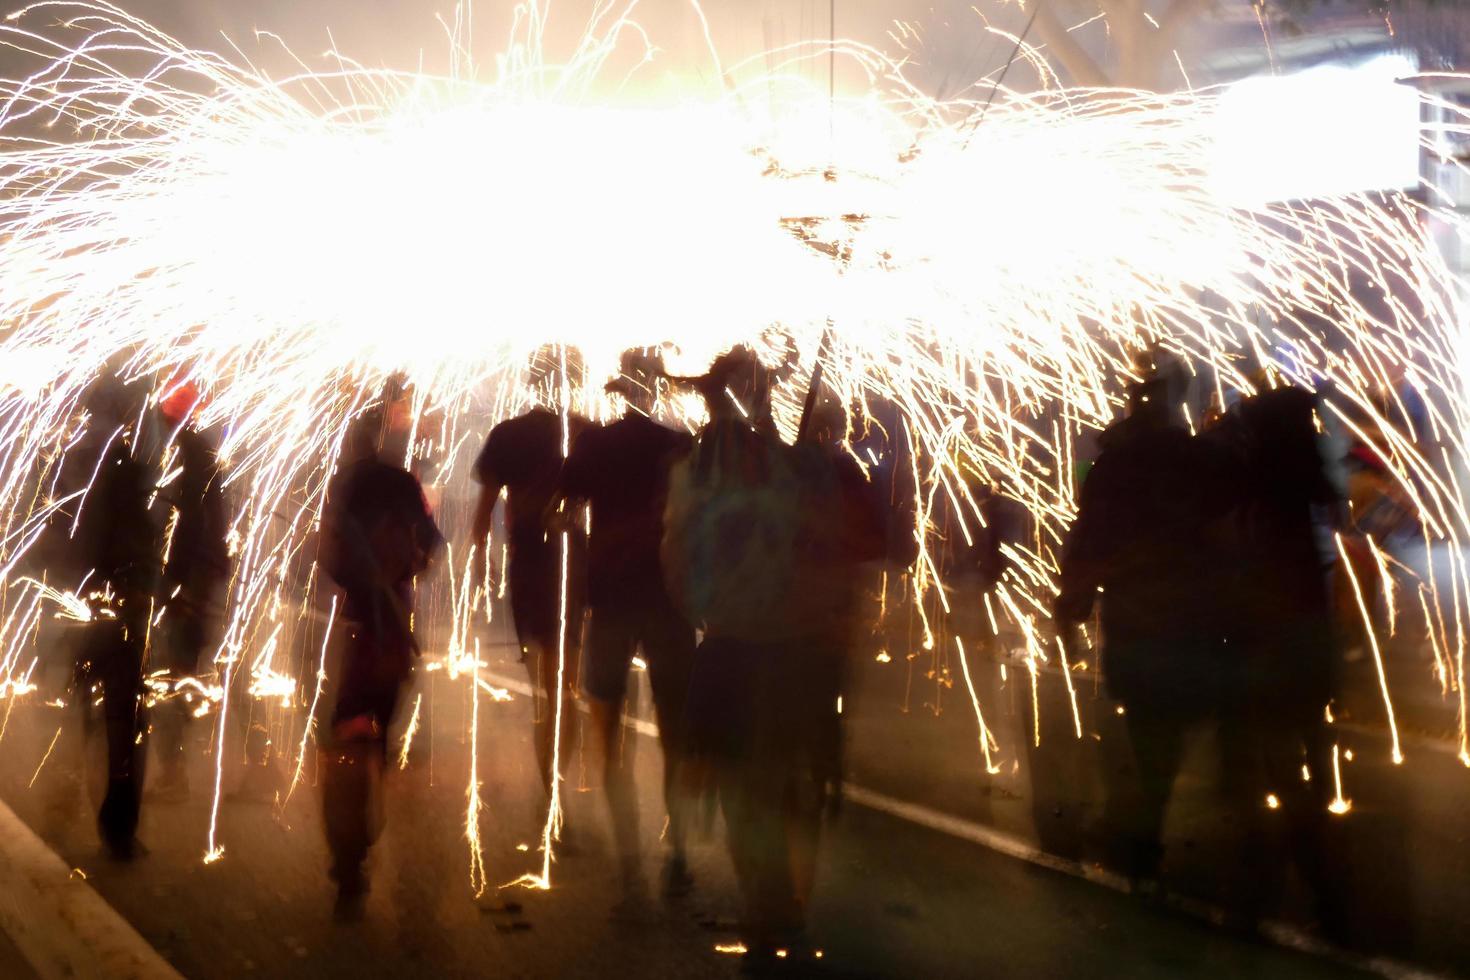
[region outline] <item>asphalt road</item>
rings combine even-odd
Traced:
[[[17,980],[32,980],[36,975],[14,944],[4,933],[0,931],[0,976]]]
[[[955,658],[921,652],[912,659],[892,655],[886,663],[867,656],[856,664],[849,717],[851,780],[895,797],[915,801],[1087,864],[1100,859],[1105,768],[1122,766],[1123,733],[1116,709],[1092,670],[1073,672],[1083,738],[1077,739],[1070,700],[1058,670],[1042,669],[1035,695],[1023,665],[997,657],[970,653],[971,675],[995,742],[992,761],[998,773],[988,774],[979,745],[977,722]],[[1343,666],[1334,731],[1344,753],[1342,788],[1353,809],[1341,819],[1340,877],[1347,882],[1355,951],[1450,974],[1470,974],[1470,932],[1463,928],[1470,895],[1470,772],[1457,757],[1456,694],[1444,695],[1434,680],[1429,652],[1410,629],[1383,650],[1405,762],[1396,766],[1376,672],[1367,658]],[[1222,869],[1238,841],[1231,810],[1221,798],[1214,732],[1206,724],[1195,733],[1171,802],[1167,826],[1164,884],[1177,903],[1205,915],[1217,900]],[[1293,875],[1273,911],[1277,919],[1310,936],[1314,918],[1306,889]],[[1031,745],[1032,718],[1041,718],[1041,748]]]
[[[542,794],[532,766],[528,698],[499,703],[481,697],[478,747],[484,853],[492,888],[478,902],[472,894],[464,826],[469,759],[467,687],[439,674],[426,677],[426,707],[412,767],[393,775],[387,786],[388,827],[373,856],[373,890],[364,924],[335,924],[309,753],[302,784],[283,807],[270,803],[274,781],[290,774],[300,734],[285,713],[262,704],[233,712],[223,774],[226,792],[217,823],[224,859],[205,865],[213,720],[193,727],[195,795],[186,803],[147,802],[141,835],[150,852],[131,866],[112,863],[99,854],[80,773],[86,766],[69,712],[31,701],[16,707],[0,753],[0,795],[185,975],[190,977],[569,976],[721,977],[737,974],[738,961],[714,948],[733,939],[734,885],[717,838],[696,848],[697,893],[635,926],[610,920],[615,893],[600,792],[590,789],[575,746],[568,788],[572,847],[558,855],[550,891],[493,887],[536,868]],[[1149,909],[1107,888],[997,854],[973,843],[849,803],[827,832],[811,927],[828,975],[865,977],[1086,976],[1343,976],[1344,963],[1229,937],[1187,916]],[[1020,813],[1022,794],[979,779],[963,713],[907,714],[873,696],[853,706],[854,774],[932,806],[950,806],[958,793]],[[640,738],[639,772],[649,853],[656,856],[657,751],[652,739]],[[242,761],[248,722],[261,722],[281,754],[277,766],[251,770]],[[497,647],[486,655],[496,672],[515,679],[518,669]],[[917,753],[887,767],[909,779],[883,783],[884,759]],[[36,769],[58,728],[63,731],[44,766]],[[507,901],[521,906],[517,914],[496,908]],[[248,799],[259,787],[266,802]]]

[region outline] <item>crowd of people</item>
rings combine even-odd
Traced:
[[[823,819],[842,792],[842,707],[849,660],[865,628],[866,570],[915,560],[911,512],[853,458],[849,409],[813,385],[794,441],[780,438],[770,400],[781,373],[737,346],[696,377],[670,376],[655,349],[628,350],[607,389],[627,406],[622,418],[598,425],[566,409],[576,354],[547,347],[530,364],[536,407],[491,429],[473,466],[479,494],[468,539],[488,602],[497,509],[504,500],[505,579],[519,652],[536,695],[534,746],[548,802],[559,779],[555,745],[574,739],[572,701],[584,698],[618,863],[621,897],[615,916],[644,917],[651,906],[630,744],[620,732],[635,656],[646,666],[662,752],[667,854],[657,888],[672,899],[694,887],[687,850],[691,829],[717,800],[741,897],[743,938],[753,965],[801,950]],[[1341,862],[1333,861],[1331,746],[1323,724],[1342,632],[1342,583],[1330,575],[1348,521],[1406,522],[1381,484],[1381,462],[1359,445],[1349,459],[1360,502],[1351,510],[1323,466],[1315,394],[1262,376],[1258,391],[1193,434],[1179,416],[1181,374],[1164,363],[1142,365],[1123,418],[1104,432],[1063,551],[1054,614],[1061,641],[1080,660],[1080,632],[1100,616],[1103,675],[1125,721],[1130,770],[1108,787],[1105,860],[1144,893],[1158,888],[1165,811],[1190,732],[1208,722],[1217,727],[1226,795],[1238,806],[1242,850],[1221,890],[1235,925],[1254,928],[1289,855],[1314,889],[1325,929],[1343,930]],[[61,475],[60,485],[90,486],[85,508],[65,510],[36,553],[56,580],[83,581],[94,614],[74,646],[76,688],[101,693],[109,775],[97,822],[102,840],[119,859],[135,855],[147,730],[163,762],[162,793],[188,793],[183,734],[190,714],[166,700],[150,722],[143,708],[149,651],[173,677],[199,674],[230,570],[221,470],[207,439],[191,422],[200,393],[180,381],[152,408],[129,386],[104,378],[87,397],[90,426],[70,457],[96,469]],[[409,398],[396,381],[349,432],[326,496],[315,562],[341,593],[336,612],[342,652],[334,704],[317,728],[324,823],[342,917],[362,915],[368,853],[382,825],[380,802],[390,731],[421,652],[414,628],[415,583],[429,572],[445,542],[417,477],[405,467]],[[1006,575],[1005,550],[1028,534],[1025,508],[987,480],[973,492],[986,532],[974,548],[945,560],[957,595],[984,594]],[[681,388],[703,396],[708,421],[694,434],[659,422],[661,399]],[[159,596],[170,608],[158,642],[148,642]],[[177,476],[157,482],[149,463],[163,453]],[[148,513],[157,493],[166,503],[166,527]]]
[[[883,519],[868,479],[839,446],[847,431],[841,406],[815,402],[795,446],[780,440],[771,416],[772,372],[747,348],[722,354],[700,378],[670,378],[655,351],[629,350],[610,388],[628,405],[623,417],[602,427],[549,407],[565,403],[566,353],[539,354],[531,385],[545,394],[544,405],[492,428],[474,470],[481,487],[472,543],[488,550],[495,504],[505,490],[510,601],[521,652],[533,685],[549,704],[560,673],[569,698],[585,692],[620,865],[620,915],[639,916],[647,899],[630,750],[619,732],[631,665],[638,654],[647,668],[663,755],[668,854],[660,886],[665,897],[680,897],[693,885],[686,850],[690,824],[706,798],[718,798],[744,906],[743,920],[752,961],[800,948],[822,814],[840,779],[840,697],[846,650],[853,634],[859,567],[883,552]],[[704,397],[709,421],[695,437],[654,420],[660,390],[688,386]],[[555,711],[538,710],[536,741],[543,780],[550,789]]]

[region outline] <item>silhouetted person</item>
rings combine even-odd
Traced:
[[[1133,388],[1127,416],[1102,434],[1099,456],[1082,484],[1078,513],[1064,548],[1056,616],[1064,636],[1088,619],[1095,603],[1101,601],[1102,661],[1107,692],[1122,705],[1137,785],[1121,779],[1109,790],[1105,816],[1110,863],[1137,883],[1157,878],[1161,860],[1164,816],[1190,728],[1213,714],[1217,702],[1221,631],[1210,549],[1209,527],[1223,508],[1219,465],[1209,448],[1176,423],[1178,401],[1167,374]]]
[[[796,809],[791,827],[793,876],[797,900],[803,912],[808,906],[815,881],[816,859],[823,812],[838,809],[845,775],[845,712],[853,655],[862,642],[864,566],[888,554],[887,526],[877,490],[848,449],[848,416],[840,403],[829,399],[815,402],[804,436],[793,449],[802,463],[802,475],[812,488],[825,488],[830,492],[811,495],[805,503],[821,511],[806,516],[815,529],[816,547],[801,557],[805,574],[802,587],[829,590],[831,595],[814,607],[792,650],[793,687],[800,692],[804,708],[797,718],[808,727],[796,739],[795,748],[807,751],[814,797]]]
[[[576,438],[560,479],[562,492],[568,500],[588,502],[591,512],[587,570],[589,618],[583,680],[604,771],[604,779],[620,861],[626,904],[637,905],[644,893],[636,788],[633,782],[632,740],[622,737],[620,726],[631,660],[640,651],[649,676],[662,749],[670,857],[664,873],[664,892],[672,897],[687,892],[691,884],[685,849],[689,809],[676,779],[682,754],[682,730],[695,645],[695,631],[666,593],[659,553],[670,465],[692,445],[691,437],[651,420],[662,375],[661,357],[636,350],[623,354],[621,376],[606,386],[626,399],[629,407],[622,418],[604,427],[588,427]]]
[[[360,428],[329,488],[322,524],[321,566],[344,592],[336,627],[344,638],[339,684],[324,753],[323,785],[325,826],[332,857],[331,875],[338,887],[338,915],[348,919],[360,916],[366,885],[362,866],[381,825],[375,793],[384,769],[389,729],[418,651],[412,630],[413,579],[425,571],[442,542],[417,479],[399,465],[381,459],[372,427]],[[381,417],[392,418],[391,405]]]
[[[163,567],[161,598],[166,607],[154,666],[166,668],[171,682],[198,675],[201,655],[211,641],[218,619],[220,591],[229,574],[228,523],[220,469],[213,443],[191,423],[200,395],[193,382],[183,382],[167,393],[158,408],[178,453],[171,462],[180,472],[160,490],[160,500],[168,509],[167,559]],[[182,797],[188,794],[184,733],[191,715],[190,706],[176,696],[157,707],[155,731],[162,763],[160,790],[167,796]]]
[[[137,428],[144,393],[108,375],[97,381],[85,400],[90,419],[84,437],[68,454],[84,468],[95,468],[93,473],[76,474],[91,484],[68,532],[68,567],[86,586],[80,590],[92,611],[91,621],[83,627],[76,662],[76,698],[83,713],[85,733],[96,725],[94,698],[99,695],[107,748],[107,784],[97,819],[100,836],[113,857],[126,860],[135,856],[145,758],[147,723],[143,699],[149,623],[158,580],[161,539],[148,507],[156,480],[154,470],[143,460]]]
[[[689,619],[704,624],[705,634],[697,653],[688,711],[692,753],[713,766],[728,833],[728,844],[744,904],[742,927],[753,964],[772,961],[779,947],[799,952],[803,937],[817,832],[833,763],[832,728],[842,673],[833,667],[848,639],[857,559],[882,552],[881,530],[864,493],[846,482],[828,449],[812,443],[792,448],[779,440],[770,416],[771,374],[748,349],[738,348],[718,358],[704,377],[690,380],[704,395],[711,416],[690,455],[671,472],[663,554],[671,591]],[[867,513],[869,527],[857,533],[843,521],[847,513]]]
[[[470,539],[478,556],[488,553],[494,509],[502,490],[507,491],[508,577],[511,609],[521,653],[536,694],[535,745],[543,784],[550,794],[555,731],[553,719],[559,661],[563,665],[562,680],[568,698],[575,696],[585,604],[586,544],[584,530],[566,514],[554,514],[564,458],[587,424],[585,419],[553,407],[537,407],[516,418],[499,423],[490,432],[473,469],[481,488]],[[571,380],[564,360],[574,356],[550,347],[539,350],[532,361],[530,382],[545,406],[561,406]],[[562,730],[563,760],[567,760],[574,713],[569,703],[564,705]]]
[[[1314,393],[1283,386],[1246,399],[1207,435],[1233,454],[1235,509],[1230,519],[1229,565],[1236,571],[1229,588],[1230,638],[1221,729],[1226,789],[1246,837],[1230,900],[1232,917],[1241,928],[1253,928],[1293,857],[1316,896],[1323,926],[1333,937],[1341,937],[1343,924],[1341,869],[1328,860],[1333,785],[1331,747],[1324,719],[1334,688],[1335,641],[1327,576],[1333,558],[1321,549],[1319,526],[1340,519],[1340,500],[1327,476],[1317,445]]]

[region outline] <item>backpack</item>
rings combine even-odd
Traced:
[[[839,612],[844,590],[833,566],[841,561],[843,532],[838,482],[833,468],[815,447],[785,445],[775,435],[756,431],[736,420],[713,423],[699,437],[693,451],[671,469],[661,554],[668,592],[687,619],[715,637],[757,642],[775,642],[822,631]]]

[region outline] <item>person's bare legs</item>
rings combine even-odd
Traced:
[[[556,687],[558,672],[558,654],[554,647],[546,654],[546,644],[532,642],[525,645],[525,664],[533,689],[534,710],[533,719],[533,738],[537,759],[538,770],[549,805],[551,796],[553,758],[557,755],[556,724]],[[576,729],[577,649],[569,644],[565,652],[566,662],[560,671],[562,678],[561,730],[559,759],[561,776],[564,780],[573,751]],[[561,830],[563,847],[567,846],[565,825],[566,811],[564,801],[561,810]]]
[[[686,712],[693,669],[694,651],[694,632],[673,609],[669,609],[652,619],[645,637],[644,648],[663,758],[663,785],[667,819],[665,839],[669,848],[663,883],[664,895],[669,898],[683,897],[693,888],[693,881],[688,868],[686,845],[696,797],[691,790],[693,783],[686,759]]]
[[[535,747],[539,772],[545,792],[550,795],[553,758],[556,753],[555,720],[557,711],[556,692],[558,669],[557,652],[554,648],[548,653],[542,644],[528,644],[525,662],[529,678],[534,689],[535,708],[533,722]],[[563,696],[561,710],[562,731],[560,764],[564,776],[572,741],[575,719],[573,653],[567,651],[568,662],[563,671]]]
[[[635,746],[627,737],[621,722],[621,703],[593,698],[589,702],[593,736],[597,746],[614,838],[618,853],[620,878],[625,902],[641,902],[646,892],[643,870],[637,794],[634,776]]]

